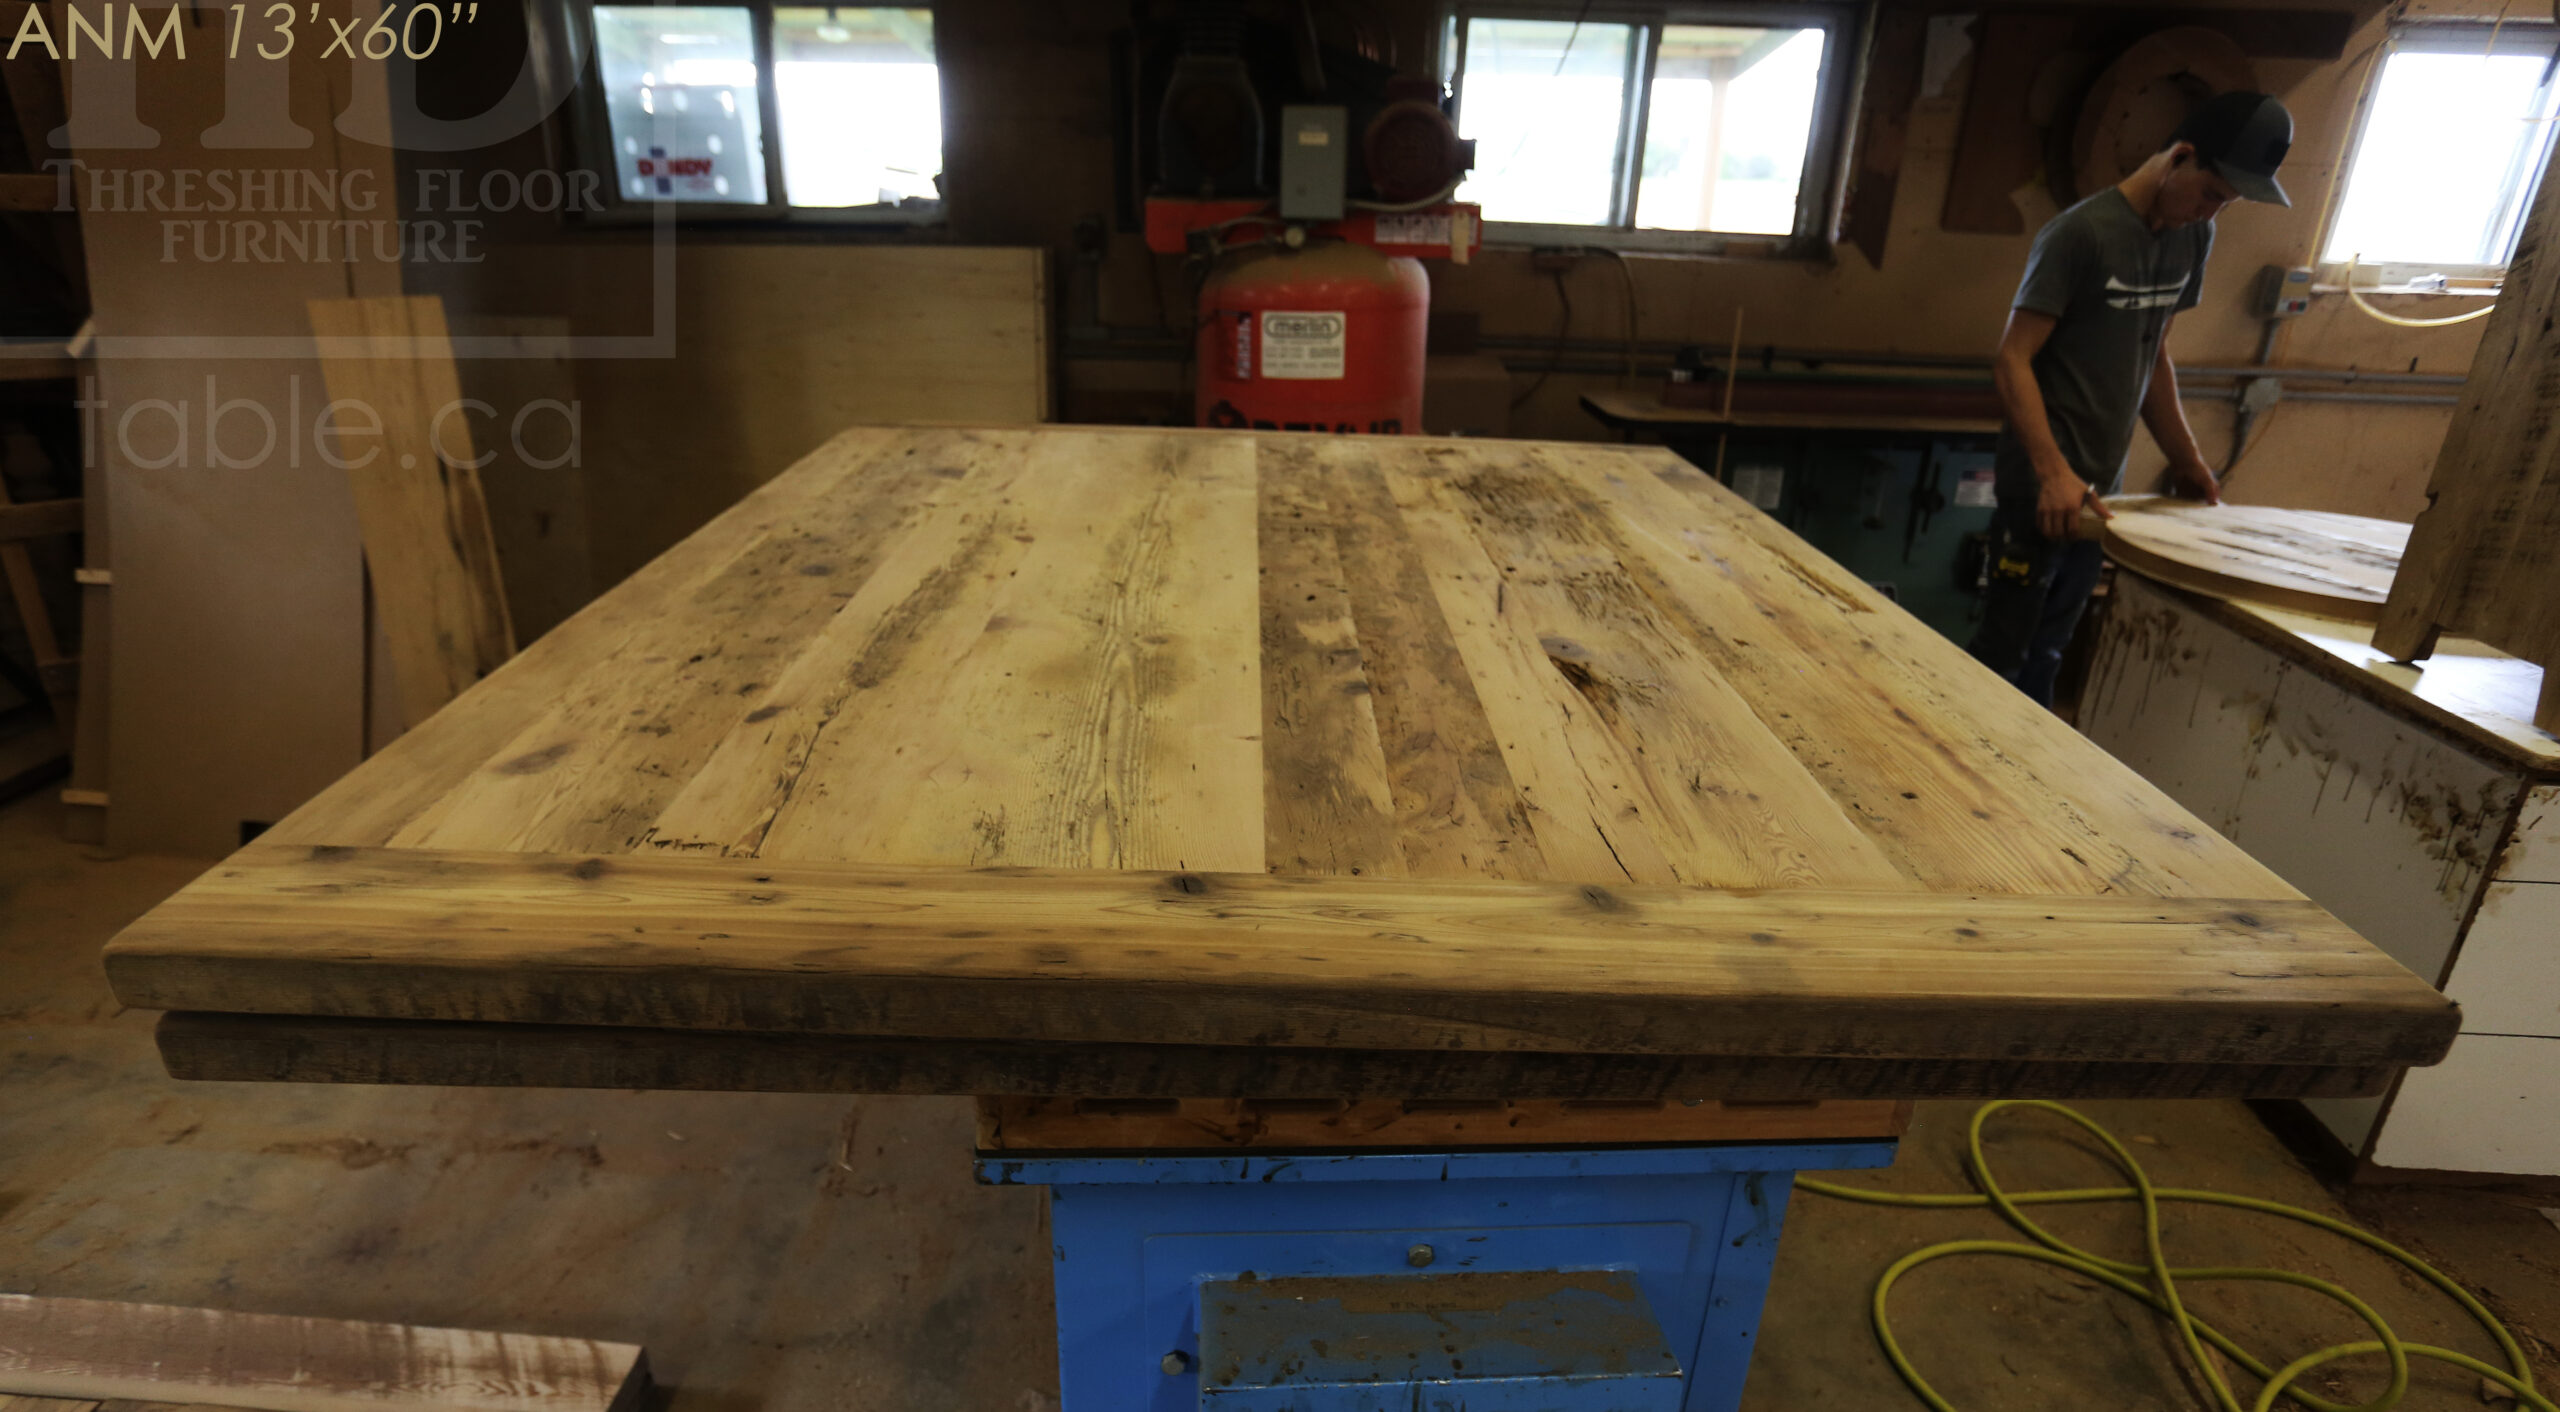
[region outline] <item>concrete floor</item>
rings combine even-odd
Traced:
[[[97,945],[203,866],[197,861],[118,856],[61,842],[54,805],[38,798],[0,809],[0,1290],[592,1336],[643,1343],[680,1412],[821,1409],[1043,1409],[1057,1405],[1042,1206],[1034,1191],[976,1187],[968,1175],[971,1112],[965,1100],[175,1084],[161,1075],[148,1038],[152,1015],[118,1010],[96,970]],[[2158,1321],[2138,1306],[2048,1267],[1976,1258],[1941,1262],[1906,1279],[1895,1306],[1906,1347],[1958,1407],[2200,1408]],[[2537,1354],[2537,1382],[2560,1387],[2560,1234],[2524,1195],[2428,1188],[2357,1194],[2343,1206],[2234,1102],[2085,1104],[2129,1141],[2161,1184],[2221,1187],[2353,1216],[2434,1258],[2487,1297]],[[1895,1256],[1935,1239],[2008,1235],[1986,1212],[1886,1211],[1797,1196],[1746,1402],[1753,1410],[1917,1407],[1883,1361],[1865,1321],[1870,1283]],[[2172,1213],[2171,1258],[2191,1263],[2281,1264],[2343,1281],[2369,1298],[2407,1337],[2494,1355],[2448,1302],[2358,1246],[2261,1218],[2189,1208]],[[2195,1290],[2190,1302],[2275,1362],[2360,1334],[2349,1317],[2296,1290],[2230,1285]],[[2013,1188],[2113,1184],[2112,1173],[2060,1127],[2023,1119],[1996,1130],[1993,1158]],[[1959,1161],[1970,1104],[1926,1104],[1895,1169],[1846,1179],[1909,1191],[1965,1189]],[[2139,1248],[2123,1209],[2054,1210],[2055,1230],[2126,1258]],[[2407,1409],[2482,1407],[2476,1378],[2425,1366]],[[2322,1389],[2353,1401],[2379,1386],[2379,1377],[2346,1375]]]

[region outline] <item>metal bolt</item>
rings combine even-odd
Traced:
[[[1178,1349],[1166,1352],[1160,1361],[1160,1367],[1166,1375],[1180,1375],[1189,1370],[1191,1361],[1189,1355]]]
[[[1432,1245],[1417,1243],[1407,1250],[1406,1258],[1409,1265],[1416,1268],[1431,1266],[1437,1255]]]

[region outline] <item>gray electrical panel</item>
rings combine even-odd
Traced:
[[[1345,213],[1348,131],[1347,110],[1341,106],[1284,106],[1281,116],[1279,216],[1292,220],[1339,220]]]

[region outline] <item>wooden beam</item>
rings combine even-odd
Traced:
[[[77,497],[18,504],[0,503],[0,542],[80,533],[83,527],[83,501]]]
[[[266,1412],[378,1412],[394,1408],[434,1408],[444,1412],[638,1412],[651,1391],[645,1354],[635,1345],[566,1338],[230,1312],[184,1307],[0,1294],[0,1389],[19,1394],[83,1400],[121,1399],[262,1409]]]
[[[2308,901],[1704,890],[1679,886],[1023,869],[931,869],[673,856],[598,857],[254,845],[208,873],[110,943],[104,963],[119,1000],[137,1008],[1082,1042],[1832,1057],[2365,1065],[2434,1063],[2455,1037],[2458,1009]]]
[[[2027,1092],[2063,1098],[2337,1097],[2381,1094],[2398,1068],[1872,1059],[1675,1057],[1527,1052],[1408,1051],[1146,1044],[1067,1045],[1000,1041],[971,1042],[596,1026],[391,1021],[181,1012],[162,1016],[156,1036],[166,1071],[180,1080],[717,1091],[1148,1098],[1205,1092],[1303,1099],[1450,1101],[1544,1098],[1598,1101],[1668,1099],[1790,1101],[1827,1098],[1988,1098]]]

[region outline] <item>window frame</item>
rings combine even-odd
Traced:
[[[1863,51],[1872,7],[1856,0],[1774,0],[1770,3],[1707,3],[1702,0],[1591,0],[1449,0],[1439,28],[1441,76],[1455,94],[1455,119],[1464,131],[1465,52],[1470,19],[1518,19],[1630,25],[1638,28],[1620,120],[1611,204],[1613,224],[1588,225],[1486,220],[1483,233],[1487,244],[1523,248],[1581,245],[1632,251],[1721,255],[1755,251],[1782,258],[1828,259],[1834,246],[1855,117],[1856,80],[1864,69]],[[1813,117],[1797,191],[1795,229],[1787,234],[1646,229],[1632,225],[1663,29],[1675,25],[1823,29],[1825,36]]]
[[[948,197],[930,212],[879,206],[839,207],[793,206],[783,174],[781,123],[772,48],[775,9],[824,7],[812,0],[565,0],[566,20],[586,61],[580,68],[578,90],[564,107],[569,120],[569,151],[577,164],[600,174],[604,210],[585,213],[582,219],[596,225],[643,226],[655,223],[664,213],[680,224],[835,227],[891,233],[930,230],[948,223]],[[688,200],[641,201],[621,192],[594,12],[599,2],[625,8],[734,8],[748,11],[755,55],[766,201],[759,203]],[[942,35],[941,5],[930,0],[902,5],[845,7],[928,10],[933,19],[938,100],[946,142],[944,176],[948,174],[949,95],[940,78]]]
[[[2363,154],[2384,71],[2393,57],[2403,52],[2537,55],[2556,61],[2544,80],[2546,91],[2560,81],[2560,24],[2528,18],[2510,18],[2502,23],[2475,19],[2433,19],[2395,22],[2367,72],[2344,159],[2336,174],[2334,193],[2314,247],[2320,257],[2314,264],[2316,285],[2332,289],[2345,288],[2352,273],[2361,292],[2437,294],[2478,297],[2492,294],[2507,272],[2544,169],[2535,158],[2544,155],[2560,122],[2543,124],[2542,147],[2521,146],[2517,156],[2524,169],[2512,186],[2502,221],[2508,226],[2506,259],[2486,264],[2450,264],[2428,261],[2361,261],[2350,271],[2347,261],[2326,258],[2359,157]],[[2447,283],[2439,285],[2431,277],[2441,275]]]

